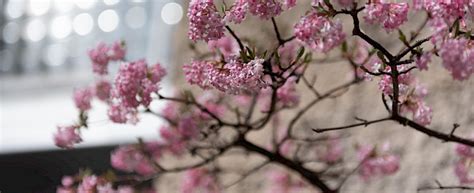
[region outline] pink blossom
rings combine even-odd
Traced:
[[[292,107],[297,106],[300,100],[300,96],[296,89],[296,78],[294,77],[290,77],[285,83],[284,85],[277,89],[277,96],[278,102],[283,105],[281,106],[288,107]]]
[[[115,123],[126,123],[128,114],[130,114],[130,108],[125,107],[119,104],[114,104],[110,106],[109,105],[108,115],[109,119]]]
[[[166,118],[166,119],[173,120],[178,119],[179,107],[177,103],[172,102],[168,102],[164,108],[163,108],[162,112],[162,116]]]
[[[125,47],[125,43],[122,41],[115,41],[111,46],[109,54],[109,59],[113,61],[123,60],[125,56],[126,52]]]
[[[124,43],[120,41],[116,41],[118,42],[115,42],[110,46],[102,42],[97,45],[96,48],[92,49],[88,51],[89,58],[90,58],[92,62],[93,72],[99,75],[105,75],[108,73],[108,69],[107,69],[109,61],[114,61],[123,60],[124,56],[125,56],[126,52],[124,45]]]
[[[247,0],[249,12],[254,15],[259,17],[262,19],[269,19],[272,17],[278,16],[282,11],[282,5],[280,1],[276,0]]]
[[[458,155],[458,156],[463,157],[470,158],[474,159],[474,152],[472,148],[466,145],[462,144],[457,144],[456,143],[455,150]]]
[[[240,23],[245,19],[248,8],[247,0],[236,0],[229,11],[226,12],[225,21],[232,22],[238,24]]]
[[[409,9],[408,3],[391,3],[375,2],[367,5],[364,11],[367,14],[363,17],[368,23],[373,24],[377,23],[382,24],[384,28],[388,31],[390,31],[397,28],[405,22],[407,21],[408,7]]]
[[[134,171],[141,175],[147,176],[152,174],[156,172],[156,171],[149,159],[139,150],[132,146],[122,146],[112,152],[111,157],[111,163],[114,168],[125,171],[130,172]]]
[[[65,187],[69,187],[73,185],[74,183],[74,178],[70,176],[63,176],[62,181],[61,181],[63,186]]]
[[[211,40],[217,40],[224,36],[224,25],[223,18],[219,14],[214,4],[213,0],[191,0],[187,15],[189,19],[189,28],[188,35],[191,40],[195,41],[199,40],[203,40],[207,42]]]
[[[131,187],[133,186],[119,186],[117,190],[117,193],[133,193],[135,192],[133,188]]]
[[[187,143],[184,139],[183,141],[181,134],[175,129],[167,127],[163,127],[158,131],[160,131],[160,135],[162,139],[164,139],[167,145],[167,150],[168,150],[175,155],[180,155],[184,152],[186,147],[187,147]]]
[[[304,189],[304,185],[306,184],[300,180],[296,180],[292,179],[290,175],[286,172],[285,172],[278,170],[273,170],[268,173],[268,178],[270,182],[270,187],[267,192],[270,193],[295,193],[302,192]]]
[[[186,81],[192,85],[195,84],[199,86],[204,89],[206,89],[211,87],[210,78],[211,71],[214,71],[214,66],[213,62],[209,61],[200,61],[196,60],[188,64],[183,65],[183,70],[185,74]]]
[[[205,90],[211,86],[219,90],[230,94],[253,93],[257,92],[262,88],[266,87],[266,83],[262,80],[263,74],[263,64],[264,60],[256,58],[248,63],[243,63],[239,58],[230,58],[232,59],[221,68],[219,68],[211,61],[193,61],[192,63],[182,66],[185,73],[186,79],[190,84],[196,84]]]
[[[216,180],[210,173],[207,169],[202,168],[198,168],[196,169],[191,169],[187,171],[186,172],[182,181],[181,188],[181,192],[184,193],[218,193],[220,192],[219,187]]]
[[[88,193],[93,192],[96,188],[97,182],[98,180],[96,176],[94,175],[90,175],[92,176],[84,176],[81,183],[78,185],[77,192],[80,193]]]
[[[107,184],[103,184],[97,185],[97,193],[116,193],[114,189],[113,188],[111,183],[105,183]]]
[[[443,65],[447,70],[451,72],[453,79],[460,80],[465,80],[469,78],[472,73],[474,73],[474,63],[472,62],[474,59],[474,50],[471,46],[469,41],[463,37],[459,39],[450,39],[445,41],[442,45],[439,50],[440,57],[442,58]]]
[[[432,16],[442,18],[448,21],[453,22],[455,19],[464,17],[466,9],[466,6],[469,5],[470,0],[450,0],[452,1],[440,0],[436,1],[430,0],[423,0],[423,6]],[[420,4],[422,3],[417,3]]]
[[[425,126],[430,124],[432,119],[432,111],[431,107],[427,106],[424,102],[420,102],[418,105],[418,107],[413,115],[414,121],[421,125],[425,125]]]
[[[428,23],[432,29],[433,33],[432,32],[431,42],[434,44],[442,43],[447,36],[448,38],[449,32],[449,27],[445,20],[440,18],[434,18],[430,20],[429,21]]]
[[[331,139],[327,142],[325,151],[323,152],[321,152],[321,156],[322,160],[328,163],[334,163],[342,159],[343,153],[344,153],[344,149],[341,143],[340,139],[334,136],[331,136]]]
[[[219,100],[222,98],[216,97],[219,95],[214,93],[206,92],[198,98],[198,102],[203,105],[206,109],[208,111],[214,115],[220,117],[221,117],[226,113],[227,109],[227,107],[221,104],[219,104]],[[200,110],[199,109],[198,116],[199,117],[205,120],[208,120],[212,118],[210,114],[204,111]]]
[[[470,175],[471,164],[472,160],[468,158],[462,158],[456,162],[454,171],[461,184],[465,184],[474,183],[474,176]]]
[[[342,6],[344,7],[348,7],[352,6],[355,1],[353,0],[338,0],[337,3]]]
[[[166,75],[166,71],[162,68],[160,64],[156,64],[149,68],[144,60],[138,60],[138,61],[127,63],[123,63],[120,67],[117,77],[115,79],[113,92],[113,97],[119,101],[115,106],[113,106],[109,112],[109,116],[114,118],[118,123],[123,122],[125,115],[134,113],[140,104],[146,107],[149,106],[152,99],[151,95],[159,90],[159,81]],[[132,118],[136,116],[128,116]]]
[[[316,12],[312,12],[304,17],[294,26],[294,31],[296,38],[305,43],[313,49],[317,51],[327,52],[335,47],[340,45],[345,39],[345,35],[342,29],[342,25],[339,21],[333,22],[328,18],[324,16],[320,15]]]
[[[84,88],[80,89],[76,89],[74,92],[74,96],[73,97],[76,107],[81,111],[86,111],[90,109],[91,107],[91,101],[93,96],[93,92],[91,88]]]
[[[364,71],[362,68],[363,67],[368,70],[368,71],[377,73],[381,68],[382,66],[382,61],[374,54],[370,55],[369,52],[370,49],[373,49],[372,46],[363,40],[359,39],[357,39],[354,43],[353,50],[350,56],[353,61],[358,67],[356,71],[356,75],[358,78],[362,78],[367,81],[369,81],[373,80],[373,75]]]
[[[299,42],[295,41],[290,41],[292,42],[285,43],[284,45],[279,47],[278,52],[280,61],[280,64],[287,65],[291,64],[296,58],[297,50],[299,46]],[[274,71],[280,70],[277,68]]]
[[[412,85],[415,81],[416,80],[414,76],[409,71],[408,73],[400,74],[398,77],[398,83],[399,83],[398,87],[400,95],[406,95],[409,91],[410,85]],[[393,88],[392,79],[390,75],[383,75],[379,83],[379,89],[386,95],[393,95]],[[407,66],[403,65],[405,66],[397,66],[397,70],[400,72],[407,70]],[[388,72],[388,73],[392,72],[390,67],[386,67],[383,72]]]
[[[79,127],[75,125],[71,125],[73,126],[58,126],[56,135],[55,133],[54,135],[54,139],[56,146],[67,149],[72,149],[74,144],[76,144],[82,142],[81,136],[80,135],[78,131]]]
[[[75,190],[73,188],[69,187],[58,187],[56,191],[56,193],[75,193]]]
[[[97,45],[95,49],[89,50],[88,55],[92,62],[93,72],[100,75],[104,75],[108,73],[107,66],[108,64],[110,59],[108,55],[110,48],[104,43],[102,42]]]
[[[361,146],[358,151],[358,157],[361,162],[360,168],[359,170],[359,174],[364,180],[368,180],[372,177],[382,175],[390,175],[395,173],[399,169],[399,165],[400,159],[399,157],[388,152],[389,148],[388,144],[385,144],[381,152],[376,152],[374,146]]]
[[[428,70],[428,64],[431,60],[431,53],[429,52],[424,52],[424,53],[417,57],[416,56],[415,63],[418,69],[423,70]]]
[[[107,101],[109,100],[111,96],[111,92],[112,86],[109,81],[105,80],[106,79],[102,79],[98,81],[95,84],[94,90],[95,96],[99,99],[103,101]]]
[[[297,0],[284,0],[284,4],[287,9],[289,9],[295,6],[296,6]]]
[[[152,83],[155,84],[162,81],[161,80],[167,75],[166,69],[159,63],[156,63],[156,64],[150,67],[149,67],[147,76],[148,76]]]
[[[238,53],[238,46],[235,41],[232,38],[225,36],[217,40],[211,40],[208,42],[208,46],[210,51],[215,52],[219,51],[224,57],[228,57],[237,53]]]
[[[415,122],[422,125],[430,125],[432,118],[432,109],[425,103],[424,99],[427,94],[427,89],[423,86],[419,84],[415,81],[413,81],[413,85],[409,85],[405,84],[401,87],[400,91],[399,100],[401,105],[400,108],[400,113],[403,114],[411,113]]]

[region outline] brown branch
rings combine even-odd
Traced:
[[[269,159],[269,161],[278,163],[298,173],[309,183],[320,189],[324,193],[336,193],[337,191],[332,189],[314,172],[288,159],[277,153],[273,153],[250,142],[242,138],[241,140],[238,140],[237,145],[242,147],[247,150],[251,152],[257,153]]]
[[[339,127],[323,128],[312,129],[313,131],[317,133],[321,133],[329,131],[340,130],[356,127],[361,126],[367,127],[369,125],[380,122],[391,120],[391,119],[389,116],[388,118],[384,118],[371,121],[365,121],[361,123],[353,124]]]

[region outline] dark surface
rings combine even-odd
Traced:
[[[40,152],[11,154],[0,155],[0,189],[1,193],[33,193],[55,192],[56,188],[59,184],[63,175],[72,175],[77,173],[79,169],[83,169],[88,168],[97,173],[103,172],[111,168],[110,163],[110,153],[116,146],[105,146],[70,150],[60,150]]]

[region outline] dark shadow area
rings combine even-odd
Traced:
[[[60,184],[62,175],[72,175],[77,173],[79,169],[83,169],[87,168],[91,169],[96,173],[100,173],[111,169],[110,162],[110,153],[116,146],[104,146],[69,150],[60,150],[39,152],[11,154],[0,155],[0,189],[1,193],[43,193],[56,192],[56,187]]]

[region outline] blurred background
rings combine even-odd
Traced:
[[[159,62],[166,66],[169,62],[172,48],[171,36],[175,24],[179,23],[183,17],[183,9],[181,5],[181,0],[129,0],[125,1],[113,0],[0,0],[0,80],[1,84],[0,97],[0,153],[49,149],[54,148],[52,134],[56,129],[56,124],[68,124],[76,118],[77,113],[71,99],[73,88],[89,85],[93,78],[87,51],[92,48],[100,41],[110,43],[117,40],[125,40],[127,44],[127,60],[133,60],[145,57],[151,63]],[[139,125],[133,131],[134,135],[127,131],[116,129],[117,132],[104,131],[100,129],[113,127],[104,114],[100,104],[95,104],[99,107],[98,112],[93,112],[93,122],[98,129],[93,135],[83,137],[89,139],[84,145],[96,145],[100,143],[108,144],[130,140],[136,140],[136,136],[150,134],[156,134],[156,130]]]
[[[165,66],[170,65],[170,53],[173,47],[172,32],[184,17],[183,0],[0,0],[0,192],[53,192],[62,175],[76,173],[79,169],[88,166],[95,170],[105,170],[109,168],[109,153],[114,145],[137,141],[137,137],[157,138],[158,134],[157,129],[160,124],[156,118],[141,117],[143,122],[135,126],[125,125],[119,126],[107,121],[106,107],[98,102],[93,104],[94,109],[91,114],[94,132],[83,132],[84,143],[79,146],[79,150],[63,151],[54,146],[52,138],[57,125],[69,124],[76,119],[77,113],[72,100],[72,90],[91,84],[94,78],[87,52],[101,41],[108,43],[124,39],[127,43],[127,60],[146,58],[149,63],[159,62]],[[170,90],[168,79],[162,85],[164,94]],[[112,72],[119,65],[112,65]]]

